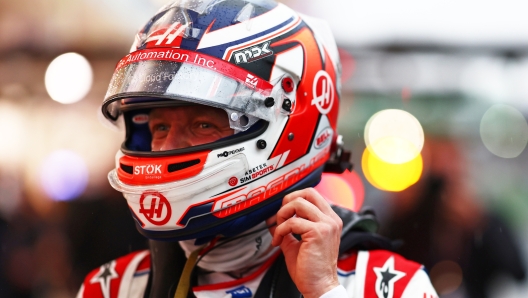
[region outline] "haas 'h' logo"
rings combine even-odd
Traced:
[[[157,192],[144,192],[140,199],[140,208],[139,212],[151,223],[155,225],[160,226],[166,224],[170,220],[172,212],[170,204],[166,198],[161,194]]]
[[[325,115],[329,113],[332,107],[334,101],[335,95],[335,88],[332,80],[329,74],[325,70],[320,70],[315,76],[313,86],[313,95],[314,97],[311,102],[312,105],[315,105],[321,114]]]

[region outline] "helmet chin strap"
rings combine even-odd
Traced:
[[[263,262],[272,254],[277,250],[270,250],[272,238],[264,221],[260,224],[235,237],[225,238],[216,238],[210,243],[211,249],[201,253],[200,260],[197,264],[197,266],[208,271],[219,272],[241,272],[247,269]],[[192,240],[180,241],[180,245],[185,252],[188,259],[195,250],[202,247],[194,245]]]

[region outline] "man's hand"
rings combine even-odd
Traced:
[[[273,237],[272,244],[276,246],[280,245],[284,254],[289,274],[300,292],[307,298],[316,298],[339,285],[337,274],[337,266],[338,252],[342,227],[342,221],[322,196],[312,188],[308,188],[288,194],[283,200],[282,206],[277,215],[269,219],[266,223],[271,224],[276,220],[277,225],[269,228]],[[300,235],[301,240],[297,240],[291,233]]]

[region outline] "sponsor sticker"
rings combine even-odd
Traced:
[[[329,74],[325,70],[320,70],[316,75],[314,79],[313,86],[313,95],[314,97],[311,102],[312,105],[315,105],[321,114],[325,115],[329,113],[332,107],[334,101],[335,95],[335,87],[333,82]]]
[[[316,137],[314,141],[314,146],[316,149],[320,149],[329,143],[332,138],[333,131],[330,127],[326,127],[328,128],[323,129]]]
[[[244,147],[229,151],[225,151],[222,153],[217,154],[217,158],[226,157],[227,157],[234,154],[239,153],[244,151],[245,149]]]
[[[149,120],[149,116],[146,114],[140,114],[133,116],[132,121],[133,123],[138,124],[144,124],[148,122]]]
[[[252,293],[250,289],[243,285],[244,286],[241,286],[232,290],[226,291],[226,293],[231,295],[232,298],[250,298],[252,297]]]
[[[214,200],[214,204],[212,208],[213,215],[217,217],[222,218],[246,209],[259,203],[271,197],[293,185],[308,174],[313,169],[320,167],[327,160],[330,153],[329,147],[326,147],[316,155],[310,159],[309,163],[300,165],[299,167],[293,169],[270,181],[262,178],[262,185],[255,184],[254,187],[248,188],[247,192],[235,192],[231,195],[226,196],[224,195]],[[271,159],[269,164],[262,164],[262,170],[260,166],[256,167],[247,171],[245,176],[239,179],[241,184],[248,181],[251,181],[279,168],[279,160],[277,159],[274,163]],[[243,191],[245,187],[240,190]]]
[[[172,212],[170,204],[168,201],[161,193],[153,191],[147,191],[141,195],[140,202],[140,208],[139,213],[143,215],[149,222],[157,226],[161,226],[165,224],[170,220]]]
[[[265,163],[262,164],[257,166],[246,171],[243,177],[241,178],[240,179],[240,183],[244,183],[269,173],[276,169],[276,165],[269,165]]]
[[[238,183],[238,178],[234,177],[232,177],[228,180],[228,184],[233,187],[234,185],[235,187]]]
[[[270,94],[273,87],[270,83],[255,76],[244,69],[226,61],[205,54],[178,48],[155,48],[139,50],[129,54],[120,60],[115,71],[116,73],[125,67],[131,64],[154,60],[161,61],[167,61],[183,63],[188,63],[202,67],[212,69],[226,76],[245,84],[251,88],[258,90],[265,96]],[[176,79],[174,72],[161,72],[156,74],[148,74],[131,79],[135,82],[158,82]],[[114,81],[119,77],[114,74]]]
[[[162,178],[161,173],[162,175],[162,164],[151,164],[147,165],[138,165],[134,166],[134,175],[138,176],[139,175],[144,175],[145,180],[146,179],[160,179]]]
[[[236,64],[246,63],[250,63],[263,58],[273,55],[273,50],[269,49],[270,41],[262,43],[240,50],[233,53],[234,59]]]
[[[258,78],[248,73],[245,81],[246,85],[253,89],[256,89],[257,86],[259,81]]]
[[[171,26],[167,28],[163,28],[155,31],[150,34],[145,41],[146,47],[148,48],[153,47],[157,47],[162,46],[179,48],[184,34],[188,24],[183,25],[178,22],[174,22]]]

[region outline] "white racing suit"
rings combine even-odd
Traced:
[[[337,272],[341,286],[323,295],[322,298],[400,298],[438,298],[436,293],[423,266],[407,259],[384,248],[384,239],[366,231],[371,222],[368,214],[363,216],[334,208],[343,220],[344,226]],[[191,287],[189,297],[206,298],[284,297],[288,298],[301,296],[290,278],[281,252],[278,250],[266,255],[266,259],[257,266],[250,273],[239,278],[222,273],[208,272],[209,276],[207,283],[196,281],[197,285]],[[161,294],[153,294],[160,286],[155,280],[156,274],[152,274],[153,268],[165,266],[167,262],[160,262],[158,266],[154,266],[151,251],[145,250],[132,253],[110,262],[94,270],[87,275],[77,297],[104,298],[133,298],[156,297]],[[180,247],[180,256],[167,258],[177,263],[185,263],[185,255]],[[170,277],[167,284],[172,290],[170,297],[174,294],[174,286],[180,278]],[[165,275],[171,275],[174,266],[168,266],[170,272]],[[156,248],[156,259],[161,254]],[[169,249],[179,248],[177,245]]]

